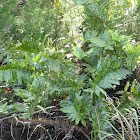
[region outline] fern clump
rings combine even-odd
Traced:
[[[119,94],[115,89],[117,87],[122,86],[120,81],[127,79],[131,76],[133,71],[126,66],[126,62],[128,62],[129,57],[126,57],[130,54],[128,51],[128,42],[130,43],[131,39],[129,36],[119,35],[117,31],[114,32],[109,30],[108,32],[107,30],[99,35],[98,36],[96,31],[90,31],[88,30],[85,34],[85,40],[80,44],[79,44],[73,48],[73,53],[76,57],[82,64],[83,69],[82,74],[78,77],[84,81],[85,81],[85,84],[79,95],[79,100],[76,100],[77,97],[72,98],[68,98],[60,104],[62,108],[61,110],[66,113],[71,121],[75,120],[77,125],[81,121],[83,125],[86,125],[86,120],[90,118],[93,128],[101,130],[100,126],[102,124],[106,124],[105,120],[109,120],[109,116],[102,115],[108,113],[114,109],[115,105],[119,103],[118,107],[122,112],[121,108],[124,103],[126,104],[126,99],[129,106],[135,106],[132,101],[128,101],[130,94],[126,93],[127,92],[120,91],[122,94],[121,103],[111,99],[108,94],[112,88],[114,92],[112,96]],[[131,92],[134,92],[138,93],[137,89],[138,87],[135,82],[132,86]],[[98,103],[102,103],[104,107],[104,112],[101,113],[99,108]],[[88,50],[85,50],[82,45],[86,43],[84,42],[88,42]],[[135,52],[134,61],[129,63],[136,65],[136,58],[138,57]],[[95,123],[96,118],[98,122],[100,119],[100,124]],[[82,100],[84,97],[89,99],[86,100]],[[75,105],[75,101],[76,101],[78,105]],[[134,53],[130,50],[129,50],[132,54]],[[133,50],[134,45],[131,49]],[[95,113],[97,115],[92,115]],[[86,101],[88,100],[88,104]],[[116,98],[118,97],[113,97]]]
[[[56,96],[61,96],[65,94],[72,96],[73,93],[79,91],[83,84],[78,80],[78,77],[74,68],[74,66],[70,60],[66,60],[65,57],[66,57],[64,53],[58,51],[50,45],[49,44],[46,46],[43,40],[41,47],[40,47],[36,45],[40,43],[35,44],[31,42],[34,40],[28,40],[24,39],[21,43],[19,41],[17,44],[13,42],[9,47],[10,49],[9,50],[5,48],[4,53],[5,51],[5,56],[7,57],[7,61],[4,61],[1,67],[0,68],[0,77],[1,83],[0,83],[2,87],[6,86],[7,88],[10,87],[13,92],[13,97],[12,103],[10,100],[10,105],[11,103],[12,107],[11,111],[18,111],[19,113],[19,108],[16,106],[20,106],[21,104],[20,102],[16,102],[13,98],[19,98],[19,101],[22,101],[25,109],[25,111],[23,108],[21,112],[24,113],[22,117],[25,118],[30,116],[36,108],[39,105],[45,107],[44,105],[48,103],[49,106],[49,102],[46,100],[51,100],[52,98],[56,98]],[[5,92],[4,89],[0,92]],[[46,44],[49,42],[49,38],[47,43],[46,39]],[[8,111],[10,114],[10,111],[7,107]],[[4,104],[5,100],[1,103]],[[5,106],[9,106],[8,104]],[[3,100],[2,97],[1,100]]]

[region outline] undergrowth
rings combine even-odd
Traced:
[[[88,135],[80,129],[79,129],[87,138],[98,140],[107,139],[138,140],[140,135],[139,129],[140,89],[140,45],[133,42],[133,35],[121,35],[118,30],[114,30],[114,20],[108,20],[111,8],[117,9],[113,3],[109,5],[110,1],[106,0],[103,4],[102,0],[91,3],[84,1],[71,2],[74,6],[82,5],[85,13],[86,17],[82,22],[82,28],[77,31],[81,30],[82,34],[78,33],[79,38],[74,40],[74,35],[69,35],[73,32],[72,26],[74,22],[67,21],[63,24],[63,16],[69,15],[70,13],[63,15],[64,5],[61,8],[61,1],[50,1],[50,3],[40,2],[35,1],[32,6],[31,1],[27,0],[27,4],[20,9],[19,10],[18,16],[13,9],[10,13],[6,11],[4,12],[11,16],[7,20],[15,20],[13,26],[2,24],[2,28],[0,42],[0,115],[15,116],[21,119],[30,119],[34,112],[41,110],[45,112],[46,108],[52,105],[56,106],[58,110],[62,112],[75,124],[87,129],[88,131]],[[17,6],[18,2],[16,1],[13,5]],[[102,9],[98,6],[102,3]],[[44,20],[48,20],[48,24],[45,23]],[[81,24],[80,20],[80,24],[75,27],[78,28]],[[49,133],[45,128],[43,129],[48,133]],[[95,17],[91,16],[92,12]],[[40,17],[41,13],[44,14]],[[11,18],[15,15],[15,18]],[[90,20],[93,18],[93,22]],[[64,36],[66,38],[60,38]],[[52,138],[49,134],[50,139]],[[4,30],[4,25],[6,26]]]

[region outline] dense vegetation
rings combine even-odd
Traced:
[[[0,5],[0,95],[0,116],[1,128],[2,132],[0,137],[5,140],[3,126],[3,121],[10,118],[14,118],[17,122],[27,123],[27,120],[36,119],[36,114],[51,122],[55,124],[54,119],[50,120],[51,117],[65,116],[72,125],[68,125],[67,132],[60,138],[54,129],[52,135],[50,127],[37,125],[32,132],[22,139],[30,139],[38,126],[45,131],[39,135],[44,139],[78,139],[72,130],[74,129],[84,135],[83,139],[100,140],[105,139],[140,140],[140,122],[139,118],[140,100],[140,34],[139,24],[140,20],[140,1],[138,0],[57,0],[13,0],[1,0]],[[11,126],[10,133],[12,139],[20,139],[14,133]],[[62,127],[62,121],[56,120]],[[40,139],[37,135],[34,139]],[[52,115],[47,117],[47,113]]]

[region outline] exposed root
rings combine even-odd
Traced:
[[[36,132],[38,128],[40,128],[47,133],[48,137],[51,137],[51,134],[48,132],[50,131],[49,129],[53,127],[54,128],[53,130],[55,135],[58,135],[60,132],[60,130],[62,135],[63,133],[63,138],[61,139],[65,140],[68,139],[72,139],[74,136],[74,132],[79,133],[80,133],[88,140],[90,140],[90,138],[86,132],[85,133],[84,129],[78,126],[74,125],[67,120],[66,121],[64,117],[57,119],[60,117],[54,119],[52,118],[44,118],[46,119],[36,118],[23,120],[18,118],[18,117],[11,116],[9,117],[5,117],[3,120],[8,125],[12,127],[10,127],[11,135],[12,139],[17,140],[16,137],[15,133],[15,129],[13,128],[23,128],[22,133],[21,131],[20,135],[24,133],[25,132],[25,128],[28,128],[28,130],[26,130],[27,140],[31,140],[34,135]],[[4,122],[3,124],[1,119],[1,125],[5,125],[5,124]],[[30,133],[28,132],[29,130],[30,128]],[[18,134],[18,129],[16,129],[17,131]],[[56,138],[57,140],[57,136],[55,136]],[[32,133],[31,131],[32,129]],[[90,131],[89,132],[90,134]]]

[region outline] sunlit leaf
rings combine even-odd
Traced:
[[[73,54],[80,60],[86,56],[85,52],[80,48],[79,47],[75,47],[74,46],[73,51],[74,49]]]

